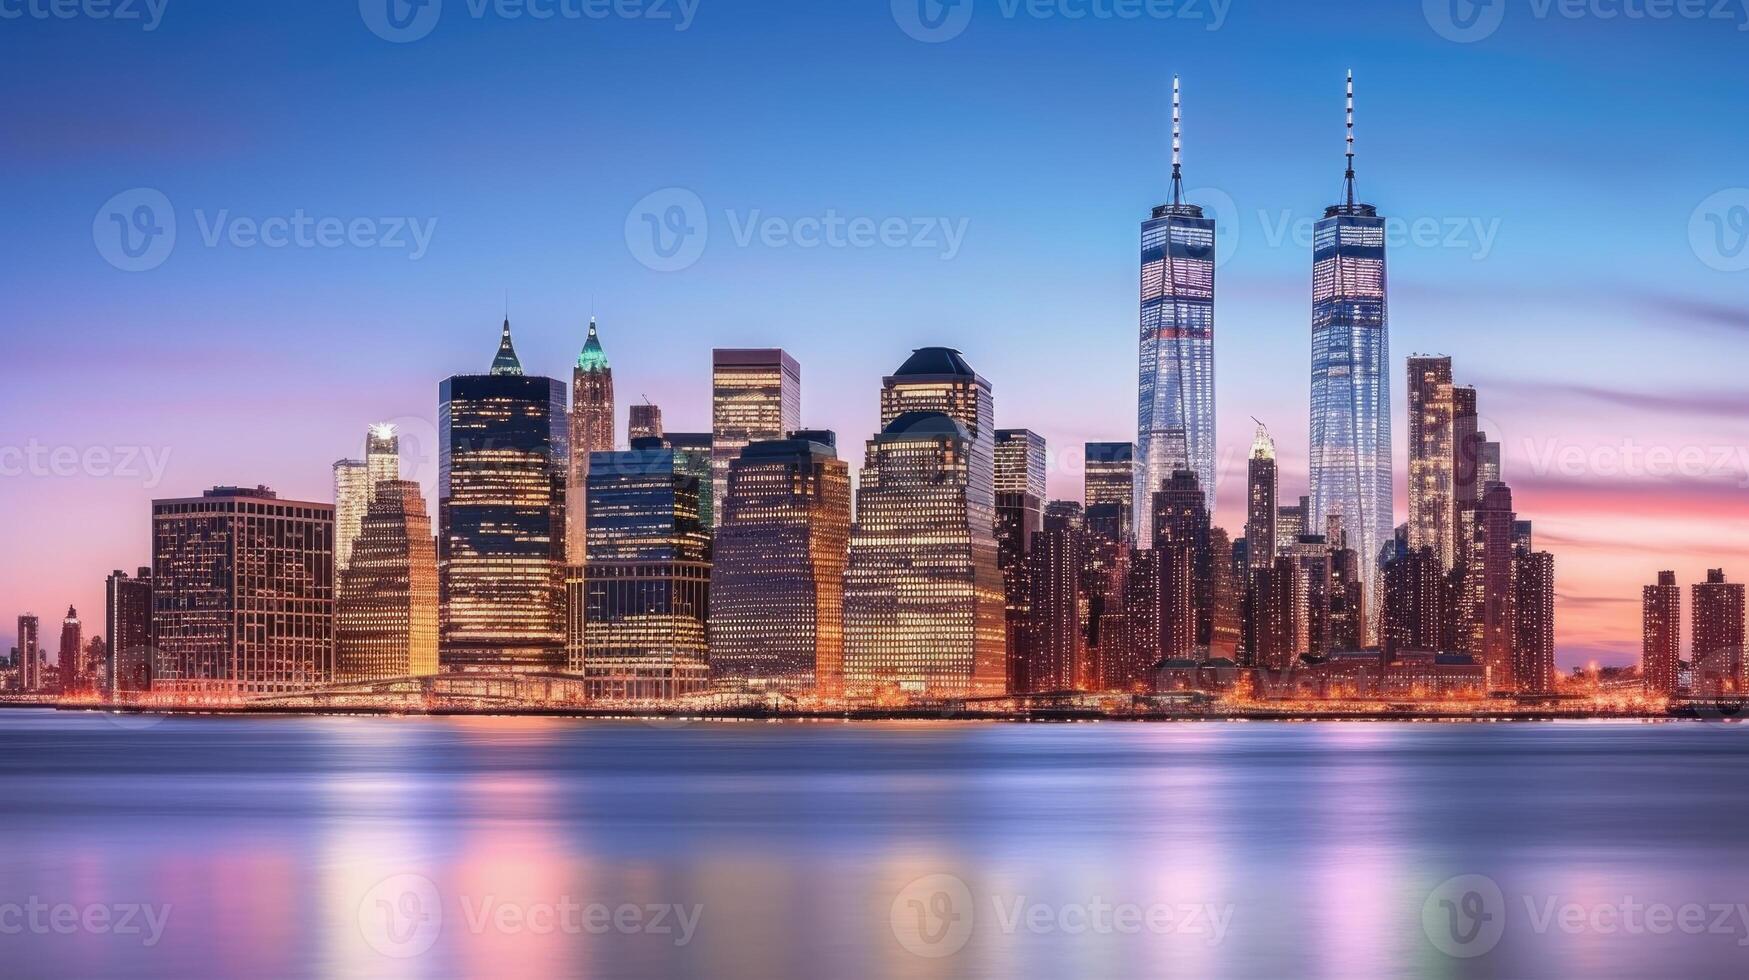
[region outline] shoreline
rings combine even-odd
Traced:
[[[1210,708],[1206,710],[1107,712],[1091,709],[1044,709],[1024,711],[982,711],[959,708],[875,708],[840,710],[773,710],[745,707],[682,711],[573,707],[434,707],[417,710],[396,706],[139,706],[7,701],[0,702],[0,709],[30,709],[111,714],[177,716],[316,716],[474,718],[513,717],[676,723],[735,721],[842,723],[940,721],[999,723],[1087,723],[1305,722],[1350,721],[1454,723],[1526,723],[1572,721],[1613,721],[1735,723],[1749,718],[1739,712],[1564,710],[1514,708],[1488,711],[1363,709],[1289,710]]]

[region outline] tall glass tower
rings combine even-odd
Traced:
[[[1367,634],[1372,635],[1379,605],[1377,562],[1383,548],[1394,539],[1391,410],[1384,222],[1373,205],[1357,203],[1354,171],[1353,72],[1348,73],[1346,147],[1348,164],[1343,203],[1328,207],[1314,231],[1310,408],[1310,529],[1324,528],[1330,516],[1340,514],[1352,548],[1359,552],[1367,602]]]
[[[1153,527],[1152,497],[1177,469],[1194,470],[1212,512],[1215,498],[1214,305],[1215,219],[1205,216],[1201,207],[1183,202],[1179,86],[1175,77],[1173,93],[1173,162],[1170,203],[1155,207],[1141,227],[1139,383],[1137,448],[1139,456],[1133,490],[1132,526],[1143,540]]]

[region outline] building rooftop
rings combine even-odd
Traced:
[[[944,347],[927,347],[914,350],[910,356],[892,377],[947,376],[976,377],[976,373],[958,350]]]
[[[898,436],[951,436],[968,441],[972,440],[968,430],[957,420],[943,413],[937,412],[914,411],[904,413],[895,418],[881,433],[881,437]]]

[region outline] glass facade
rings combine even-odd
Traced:
[[[710,665],[713,679],[733,686],[838,696],[843,690],[843,588],[849,536],[851,494],[848,467],[836,454],[828,433],[809,434],[818,437],[751,443],[731,465],[722,521],[714,537],[710,613]]]
[[[800,427],[800,367],[795,359],[780,349],[720,349],[713,351],[712,448],[712,498],[720,500],[726,491],[729,464],[749,442],[781,440]],[[713,526],[721,521],[721,515],[715,513]]]
[[[1214,303],[1216,222],[1195,205],[1177,203],[1159,206],[1141,226],[1139,392],[1136,451],[1139,457],[1133,489],[1133,528],[1143,538],[1153,526],[1152,496],[1176,469],[1195,471],[1211,511],[1215,497]]]
[[[280,500],[268,489],[217,488],[200,497],[153,502],[152,645],[154,649],[153,688],[186,694],[252,695],[296,692],[329,683],[333,677],[334,566],[334,509],[332,505]]]
[[[1389,355],[1384,221],[1370,204],[1332,206],[1315,226],[1312,315],[1310,430],[1310,528],[1324,528],[1330,515],[1341,515],[1351,546],[1362,555],[1361,567],[1369,603],[1367,621],[1377,620],[1377,563],[1394,530]]]
[[[573,628],[570,670],[582,674],[590,697],[617,700],[668,699],[701,691],[708,682],[707,622],[711,573],[709,532],[702,523],[699,504],[704,479],[679,452],[668,448],[641,448],[628,451],[595,453],[590,461],[587,489],[588,539],[579,600],[582,629]]]
[[[858,695],[908,695],[936,697],[1001,694],[1005,687],[1003,592],[990,516],[989,483],[982,484],[983,506],[977,506],[972,474],[979,465],[975,439],[962,422],[942,412],[918,411],[899,414],[868,444],[859,487],[845,586],[845,680],[847,693]],[[989,406],[987,385],[969,402]]]
[[[442,613],[441,656],[445,669],[490,670],[555,670],[564,664],[565,624],[564,575],[568,432],[565,383],[555,379],[522,376],[511,355],[501,355],[493,374],[451,377],[440,388],[439,559]]]
[[[435,674],[438,670],[438,580],[435,542],[428,513],[417,483],[392,480],[379,483],[371,506],[363,520],[350,565],[341,573],[336,626],[336,680],[343,682],[366,681]]]
[[[1009,690],[1023,690],[1028,655],[1026,626],[1031,608],[1030,570],[1026,561],[1033,539],[1042,526],[1046,479],[1047,447],[1043,436],[1026,429],[1008,429],[995,432],[995,494],[998,564],[1005,590],[1005,640]]]

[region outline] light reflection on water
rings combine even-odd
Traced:
[[[92,714],[2,711],[0,731],[0,973],[32,975],[939,977],[1376,977],[1742,976],[1749,965],[1749,921],[1715,935],[1627,934],[1618,929],[1535,927],[1533,910],[1572,905],[1749,903],[1749,845],[1741,828],[1749,797],[1749,727],[1698,725],[1285,725],[697,724],[683,727],[536,719],[186,718],[139,729]],[[1506,896],[1499,944],[1472,958],[1448,956],[1429,937],[1422,909],[1442,881],[1469,874],[1489,876]],[[5,904],[170,905],[161,943],[90,930],[6,932]],[[598,935],[541,919],[570,903],[614,913],[672,907],[663,932],[612,922]],[[1178,926],[1125,933],[1089,927],[1088,909],[1171,911]],[[683,945],[675,915],[695,908],[699,918]]]

